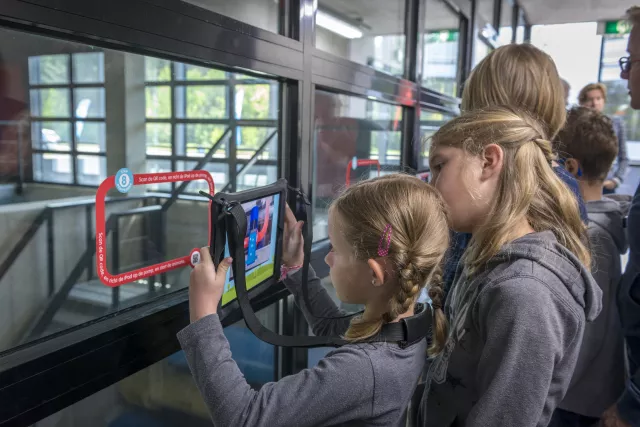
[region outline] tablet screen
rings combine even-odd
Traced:
[[[246,273],[246,288],[250,290],[266,280],[274,276],[276,252],[280,194],[275,194],[241,204],[245,212],[247,220],[247,230],[244,241],[244,246]],[[227,271],[227,277],[221,303],[225,305],[237,298],[232,267]],[[225,248],[225,257],[230,256],[228,242]]]

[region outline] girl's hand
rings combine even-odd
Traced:
[[[232,258],[225,258],[219,265],[217,273],[216,271],[207,246],[200,249],[201,260],[199,264],[195,265],[190,275],[189,301],[190,311],[190,321],[193,323],[202,318],[208,315],[216,313],[218,305],[224,290],[226,274],[232,262]]]
[[[603,413],[599,426],[602,427],[631,427],[631,425],[620,418],[618,413],[616,404],[614,404]]]
[[[285,227],[283,239],[283,249],[282,262],[285,266],[290,267],[301,266],[304,261],[304,240],[302,234],[303,221],[297,222],[295,216],[287,204],[286,210],[285,223]]]

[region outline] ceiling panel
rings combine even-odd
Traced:
[[[620,19],[628,8],[639,2],[636,0],[519,0],[525,12],[528,20],[530,24],[556,24]]]

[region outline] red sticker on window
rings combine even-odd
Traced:
[[[102,182],[98,189],[96,196],[96,263],[98,276],[103,283],[110,287],[114,287],[183,267],[196,264],[200,260],[193,256],[196,249],[192,250],[190,254],[135,270],[115,275],[110,274],[107,268],[107,252],[106,243],[107,239],[105,211],[105,198],[109,190],[115,187],[122,192],[126,192],[133,186],[186,181],[203,180],[207,181],[210,195],[214,195],[214,183],[210,173],[202,170],[179,172],[133,174],[122,173],[122,169],[117,175],[109,177]],[[209,202],[209,213],[208,223],[209,227],[208,240],[211,234],[211,202]],[[129,180],[128,176],[133,176],[133,185]],[[116,184],[116,176],[119,180]]]

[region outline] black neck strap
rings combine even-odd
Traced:
[[[340,337],[334,336],[289,336],[278,334],[267,328],[261,323],[252,307],[246,284],[245,274],[246,270],[244,248],[244,241],[247,226],[246,215],[241,205],[235,202],[229,203],[221,198],[212,200],[212,225],[214,233],[211,250],[214,264],[217,269],[224,256],[224,248],[228,236],[229,251],[233,259],[232,267],[234,274],[235,288],[238,302],[246,324],[253,334],[262,340],[273,345],[287,347],[302,347],[306,348],[330,346],[337,347],[350,343]],[[385,324],[380,333],[364,342],[394,342],[401,346],[411,345],[425,337],[429,332],[432,321],[432,313],[429,305],[417,304],[416,309],[416,314],[396,322]],[[308,276],[308,256],[305,250],[305,263],[302,286],[305,303],[310,310],[306,280]],[[305,246],[310,245],[305,237]],[[308,220],[305,227],[311,224]]]

